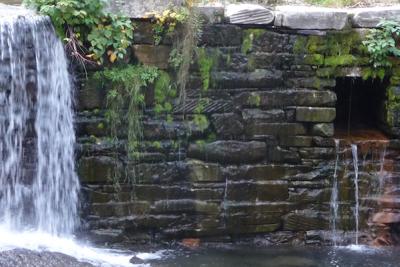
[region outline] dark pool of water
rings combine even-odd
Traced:
[[[290,247],[268,248],[230,247],[228,248],[209,248],[190,251],[170,252],[162,260],[151,262],[151,266],[158,267],[176,267],[180,266],[189,267],[272,267],[351,267],[394,267],[400,266],[400,248],[394,248],[377,249],[365,248],[361,249],[318,247],[300,247],[296,248]]]

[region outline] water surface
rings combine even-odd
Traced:
[[[195,251],[187,251],[173,252],[163,260],[159,261],[154,261],[150,266],[167,267],[268,267],[362,267],[391,267],[400,266],[400,249],[396,248],[390,248],[380,249],[358,246],[333,248],[331,247],[280,247],[260,248],[240,247],[212,248],[202,249]]]

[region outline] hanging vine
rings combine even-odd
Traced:
[[[143,114],[143,110],[145,103],[145,89],[150,85],[155,83],[160,76],[160,71],[155,67],[135,65],[129,65],[124,67],[118,67],[102,71],[95,74],[94,78],[102,82],[110,88],[107,94],[107,102],[106,121],[109,126],[111,138],[114,141],[118,140],[118,137],[123,134],[120,130],[126,121],[128,125],[127,130],[128,146],[127,144],[128,155],[135,160],[139,157],[138,148],[139,142],[143,136],[142,118]]]

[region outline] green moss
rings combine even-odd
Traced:
[[[249,58],[248,56],[247,69],[249,71],[253,71],[257,68],[255,66],[256,64],[255,58],[254,56],[250,56]]]
[[[204,151],[205,149],[205,147],[207,143],[205,140],[198,140],[195,142],[198,147],[201,151]]]
[[[306,50],[307,38],[308,37],[302,36],[297,36],[296,40],[293,47],[293,53],[296,54],[303,54],[307,52]]]
[[[321,81],[318,77],[316,80],[315,78],[314,85],[313,83],[314,88],[319,89],[323,88],[322,87]]]
[[[320,54],[309,54],[311,55],[307,55],[304,57],[304,61],[306,64],[313,65],[323,65],[324,63],[324,56]]]
[[[323,78],[335,77],[337,73],[337,72],[336,68],[328,67],[324,68],[320,68],[316,70],[317,77],[325,77]]]
[[[370,67],[368,67],[362,69],[362,79],[364,80],[368,80],[366,79],[372,78],[373,79],[378,78],[382,80],[383,80],[386,75],[386,70],[383,68],[378,68],[378,69]]]
[[[362,40],[359,33],[355,31],[347,31],[343,32],[329,32],[324,36],[298,36],[293,48],[294,54],[303,55],[303,63],[312,66],[317,66],[317,77],[326,78],[330,78],[343,75],[341,68],[347,66],[365,66],[369,64],[369,58],[363,56],[360,51],[362,43]],[[317,88],[321,87],[323,85],[317,79],[313,85]]]
[[[308,39],[306,46],[305,45],[307,53],[313,54],[316,53],[322,53],[326,48],[326,40],[324,37],[316,36],[309,36]]]
[[[326,40],[326,55],[336,56],[339,55],[353,54],[352,52],[359,47],[362,43],[361,38],[359,33],[355,31],[349,31],[345,32],[337,32],[328,34]]]
[[[160,71],[159,76],[155,83],[154,90],[154,99],[155,101],[154,112],[158,115],[162,114],[167,115],[171,113],[173,109],[172,101],[177,95],[177,89],[171,81],[170,75],[164,71]]]
[[[393,84],[399,85],[400,83],[400,68],[399,66],[394,68],[393,68],[391,72],[391,77],[390,81],[392,85]]]
[[[230,53],[229,52],[226,56],[226,65],[230,65],[232,62],[232,57]]]
[[[398,66],[392,69],[392,75],[395,77],[400,77],[400,66]]]
[[[248,53],[252,50],[255,39],[256,40],[265,33],[265,30],[261,29],[247,29],[249,30],[245,30],[244,33],[241,50],[243,54],[247,54]]]
[[[355,62],[356,64],[356,57],[352,55],[347,54],[345,55],[339,55],[326,57],[325,60],[324,65],[327,66],[333,67],[344,66],[349,66],[354,65]]]
[[[105,128],[104,123],[99,123],[97,126],[98,129],[104,129]]]
[[[247,100],[247,103],[252,106],[259,107],[261,104],[261,98],[258,94],[254,94],[254,93],[250,95]]]
[[[203,114],[195,114],[192,121],[197,128],[201,131],[205,131],[209,126],[209,121],[207,117]]]
[[[388,125],[393,127],[394,125],[395,117],[395,113],[400,110],[400,96],[395,93],[396,87],[392,86],[387,91],[388,99],[386,104],[387,116],[386,120]]]
[[[208,134],[207,138],[206,142],[207,140],[207,143],[211,143],[217,140],[217,137],[215,133],[212,133]]]
[[[152,143],[152,147],[156,148],[157,149],[161,149],[162,147],[162,145],[160,141],[155,141]]]
[[[206,91],[210,88],[211,76],[211,71],[214,65],[215,61],[214,57],[209,57],[207,53],[205,48],[198,48],[197,51],[197,55],[199,68],[200,74],[202,81],[203,90]],[[216,56],[218,55],[213,55]]]

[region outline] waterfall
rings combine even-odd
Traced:
[[[384,193],[383,190],[384,192],[385,178],[386,180],[384,166],[385,165],[386,149],[386,144],[385,146],[384,144],[383,149],[381,152],[380,159],[380,163],[379,180],[379,193],[382,194]]]
[[[337,139],[335,139],[336,157],[334,171],[333,179],[331,196],[330,203],[331,215],[330,222],[332,234],[333,245],[337,247],[337,242],[338,238],[337,233],[338,208],[338,178],[337,171],[339,159],[339,147],[340,141]]]
[[[56,235],[70,235],[76,226],[79,181],[75,172],[74,159],[74,148],[75,138],[73,124],[72,95],[73,93],[62,43],[58,39],[48,18],[34,15],[19,8],[7,8],[0,13],[0,136],[1,161],[0,166],[0,214],[1,224],[12,231],[33,230]]]
[[[355,206],[354,210],[355,220],[356,234],[355,241],[356,245],[358,245],[359,219],[359,194],[358,179],[359,175],[358,166],[358,152],[357,145],[353,144],[351,146],[353,159],[354,171],[354,176],[355,196]]]

